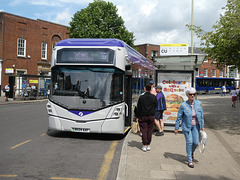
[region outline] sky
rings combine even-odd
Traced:
[[[147,44],[145,43],[158,45],[162,44],[187,43],[190,48],[191,44],[191,33],[185,25],[187,24],[191,24],[192,0],[108,0],[111,2],[117,7],[119,16],[123,17],[127,30],[134,33],[135,40],[134,45]],[[71,19],[76,12],[87,7],[89,3],[93,2],[93,0],[0,0],[0,11],[5,12],[32,19],[40,19],[68,26]],[[220,14],[224,14],[224,10],[221,8],[226,6],[228,0],[194,0],[194,25],[201,26],[204,31],[213,31],[212,27],[220,17]],[[195,35],[193,40],[195,48],[200,46],[200,41]]]

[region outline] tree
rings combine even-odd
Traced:
[[[134,45],[134,37],[133,33],[128,31],[125,26],[124,23],[123,19],[117,14],[117,10],[116,6],[113,5],[113,3],[102,1],[104,0],[94,0],[94,2],[90,3],[89,4],[85,9],[81,9],[81,11],[77,11],[74,15],[71,22],[70,23],[70,27],[69,29],[70,33],[70,37],[75,38],[116,38],[121,40],[125,42],[129,45],[133,47]]]
[[[213,27],[214,31],[208,32],[201,29],[201,26],[196,26],[186,25],[190,30],[194,30],[197,35],[201,40],[201,45],[203,45],[202,50],[210,57],[217,60],[217,66],[228,65],[233,65],[239,68],[240,66],[240,0],[228,0],[226,7],[222,7],[225,11],[224,15],[220,15],[220,18]]]

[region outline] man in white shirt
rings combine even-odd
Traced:
[[[8,101],[10,90],[10,85],[8,84],[4,87],[5,89],[5,101]]]

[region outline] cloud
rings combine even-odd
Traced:
[[[126,28],[131,32],[133,32],[136,40],[135,44],[151,43],[151,44],[174,43],[188,43],[190,46],[191,38],[191,32],[184,26],[187,24],[191,24],[191,0],[147,0],[105,0],[113,3],[118,8],[118,14],[124,19]],[[94,0],[39,0],[35,1],[29,0],[11,0],[10,5],[17,9],[18,7],[18,12],[23,12],[24,15],[31,12],[32,13],[29,18],[37,18],[65,25],[69,25],[72,15],[84,8],[85,8]],[[212,31],[212,27],[224,12],[225,11],[221,9],[227,4],[227,0],[202,0],[200,1],[194,0],[194,24],[200,26],[207,31]],[[194,43],[199,44],[200,40],[194,37]],[[29,7],[28,11],[21,11],[22,7]]]
[[[69,23],[71,19],[72,15],[69,9],[66,9],[62,12],[57,14],[54,20],[53,21],[59,24],[62,24],[70,26],[69,25]]]
[[[92,0],[61,0],[30,0],[11,0],[9,3],[10,6],[15,6],[25,4],[26,6],[31,5],[38,6],[55,7],[61,7],[66,8],[68,6],[80,5],[84,5],[89,4],[87,3],[94,1]]]
[[[191,24],[191,15],[192,5],[190,0],[172,0],[168,1],[160,0],[147,1],[143,0],[125,1],[116,1],[112,0],[117,3],[118,11],[125,21],[125,24],[128,30],[134,33],[136,39],[135,44],[148,43],[188,43],[190,46],[191,38],[191,33],[185,25],[187,24]],[[202,0],[200,1],[195,1],[194,6],[194,24],[200,26],[207,31],[212,31],[212,26],[219,18],[221,13],[223,13],[222,7],[226,5],[227,0]],[[200,44],[200,40],[195,37],[195,44]]]

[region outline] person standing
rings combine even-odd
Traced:
[[[188,100],[182,103],[178,112],[176,121],[175,126],[175,134],[178,134],[179,126],[181,122],[181,124],[182,130],[185,137],[186,143],[186,148],[188,163],[189,168],[194,168],[193,160],[194,154],[194,152],[198,145],[199,139],[199,135],[200,129],[205,132],[202,104],[199,100],[195,100],[195,96],[196,92],[195,88],[190,88],[186,89],[186,94],[188,98]]]
[[[142,142],[143,144],[142,151],[147,152],[145,151],[150,151],[150,146],[152,138],[153,129],[154,125],[155,114],[155,110],[157,106],[157,101],[156,96],[150,93],[151,89],[151,85],[147,83],[146,88],[146,92],[142,95],[139,98],[137,105],[137,111],[139,118],[139,122],[140,130],[142,134]]]
[[[156,96],[158,103],[158,105],[156,109],[155,116],[155,124],[159,131],[154,135],[158,136],[162,136],[164,135],[164,131],[163,114],[164,110],[166,110],[166,104],[165,97],[162,91],[162,86],[158,85],[157,87],[156,85],[156,90],[157,94]]]
[[[222,88],[222,92],[221,96],[224,96],[222,95],[226,96],[226,92],[227,92],[225,85],[223,85]]]
[[[157,92],[156,94],[155,83],[152,79],[150,82],[151,88],[151,92],[150,90],[151,94],[152,94],[156,96]]]
[[[234,107],[236,107],[237,95],[236,87],[234,87],[234,88],[230,93],[232,96],[232,107],[236,108]]]
[[[5,89],[5,101],[8,101],[10,91],[10,87],[9,83],[4,87]]]

